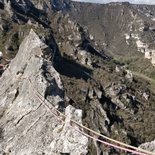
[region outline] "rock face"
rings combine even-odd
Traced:
[[[77,128],[78,130],[78,127],[76,127],[72,128],[70,125],[70,119],[78,120],[76,121],[81,124],[82,123],[81,121],[82,115],[82,111],[77,109],[77,110],[73,107],[72,106],[68,106],[66,109],[65,113],[67,117],[64,125],[60,125],[54,129],[53,133],[54,137],[54,139],[51,144],[51,150],[56,154],[58,154],[58,150],[62,153],[70,153],[70,155],[79,155],[81,154],[86,155],[88,151],[87,152],[87,147],[88,141],[87,137],[83,136],[77,131],[73,128]],[[68,137],[71,137],[69,140]]]
[[[122,154],[122,152],[111,147],[106,147],[95,141],[89,140],[84,136],[77,132],[78,128],[74,123],[69,123],[71,118],[91,129],[97,132],[128,144],[138,146],[143,143],[154,140],[155,116],[154,110],[155,96],[151,85],[146,78],[138,74],[145,70],[145,75],[149,72],[151,76],[155,76],[155,71],[149,60],[144,59],[144,51],[146,57],[153,60],[152,58],[154,46],[153,41],[154,30],[149,28],[153,26],[144,20],[148,18],[142,16],[138,9],[128,3],[116,3],[101,5],[74,2],[69,0],[0,0],[0,51],[2,51],[2,58],[0,58],[0,84],[1,88],[0,95],[0,154],[18,155],[25,154],[31,155],[40,154],[52,155],[67,154],[87,154],[91,155],[102,154]],[[58,118],[54,116],[53,107],[66,114],[66,119],[62,116]],[[29,35],[30,29],[34,29],[38,36],[32,30]],[[18,50],[20,43],[21,45],[19,51]],[[94,136],[100,139],[101,137]]]
[[[44,57],[46,52],[50,52],[48,48],[39,38],[33,30],[31,30],[30,34],[25,38],[20,47],[19,51],[17,55],[10,64],[9,68],[5,71],[0,80],[1,93],[0,96],[0,148],[0,154],[19,155],[30,155],[45,154],[47,155],[54,154],[52,147],[55,140],[55,131],[53,131],[59,124],[62,128],[61,134],[70,141],[70,146],[66,145],[68,146],[67,152],[63,152],[65,149],[60,150],[59,147],[60,143],[55,143],[55,146],[57,154],[64,153],[70,153],[73,154],[73,151],[80,152],[86,155],[87,151],[87,147],[88,139],[79,133],[74,132],[65,123],[63,131],[63,123],[55,118],[45,104],[46,103],[50,109],[51,108],[59,106],[60,108],[59,102],[62,106],[64,96],[62,83],[59,75],[56,70],[52,67],[51,63],[47,61]],[[81,124],[81,119],[82,115],[81,111],[76,110],[72,107],[68,107],[65,114],[69,115],[68,120],[74,115],[78,115],[78,120]],[[77,138],[82,140],[82,143],[77,141]],[[48,103],[46,99],[48,99],[52,104]],[[67,133],[63,132],[67,129]],[[64,147],[66,147],[64,142]],[[40,95],[40,97],[36,95]]]

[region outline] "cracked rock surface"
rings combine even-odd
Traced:
[[[45,103],[51,108],[58,106],[58,104],[63,102],[63,87],[59,75],[49,62],[49,64],[44,58],[44,53],[49,49],[39,38],[35,32],[31,30],[30,34],[25,38],[20,47],[17,55],[10,64],[9,68],[5,71],[0,80],[1,93],[0,94],[0,148],[0,154],[19,155],[29,155],[44,154],[48,155],[53,154],[51,147],[52,142],[54,137],[54,132],[53,131],[58,125],[62,125],[51,113],[49,109],[44,105],[46,98],[52,103]],[[70,138],[74,141],[77,137],[85,140],[83,142],[85,148],[77,148],[78,144],[74,145],[74,142],[72,145],[72,150],[68,149],[66,153],[71,153],[76,150],[80,149],[81,153],[87,152],[87,145],[88,141],[87,138],[78,133],[74,136]],[[53,87],[55,89],[49,93],[49,88],[51,91]],[[37,92],[41,96],[39,97],[37,96]],[[68,107],[68,112],[72,112],[71,111]],[[70,135],[67,136],[69,141]],[[78,117],[80,121],[81,115]],[[57,154],[60,153],[58,149]]]
[[[155,139],[154,141],[141,144],[139,147],[141,148],[155,153]]]
[[[148,16],[144,12],[152,10],[155,6],[138,6],[127,3],[113,3],[102,5],[74,2],[70,0],[0,0],[0,85],[1,89],[0,94],[0,154],[19,155],[24,154],[31,155],[50,154],[48,155],[71,154],[75,155],[75,153],[93,155],[109,154],[111,155],[128,154],[112,147],[107,147],[98,142],[92,140],[85,137],[71,129],[70,124],[68,124],[70,118],[76,119],[80,123],[82,122],[84,126],[106,136],[133,146],[137,147],[144,143],[153,141],[155,138],[155,115],[154,111],[155,103],[155,70],[150,61],[151,57],[152,48],[154,48],[155,37],[154,19],[152,22],[152,17],[155,17],[155,11],[151,12],[152,16]],[[64,124],[58,121],[49,110],[47,106],[51,108],[55,107],[66,115],[67,119],[63,119]],[[101,140],[101,137],[95,137]],[[88,135],[90,133],[85,130]]]

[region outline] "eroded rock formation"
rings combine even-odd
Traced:
[[[57,154],[64,153],[69,153],[74,154],[74,152],[80,152],[86,154],[87,152],[88,139],[84,136],[69,127],[69,122],[65,124],[64,128],[61,121],[57,120],[58,119],[49,111],[60,106],[59,104],[60,102],[63,109],[63,105],[62,105],[64,98],[63,91],[63,86],[59,75],[50,63],[44,58],[46,53],[46,52],[50,52],[47,45],[44,44],[33,30],[31,30],[30,34],[25,38],[20,47],[18,53],[15,58],[11,62],[9,67],[2,76],[0,80],[1,93],[0,96],[0,125],[0,154],[21,155],[40,154],[44,154],[49,155],[55,153],[52,149],[53,142],[57,140],[55,139],[57,126],[61,126],[61,133],[59,138],[63,135],[64,140],[58,139],[62,145],[62,149],[59,148],[60,144],[56,142],[54,148]],[[78,113],[73,107],[68,107],[66,111],[67,115],[67,120],[69,120],[73,115],[77,115],[76,119],[81,122],[82,115],[82,111],[79,111],[80,115]],[[68,145],[67,141],[76,141]],[[48,104],[49,110],[44,104]],[[51,102],[51,105],[47,100]],[[67,147],[70,149],[64,149]]]
[[[139,6],[130,5],[129,3],[114,3],[102,5],[72,2],[69,0],[54,0],[50,1],[46,0],[0,0],[0,51],[2,51],[2,55],[0,59],[0,74],[2,74],[0,81],[1,90],[0,95],[0,146],[1,152],[13,155],[26,153],[35,155],[40,154],[79,154],[77,153],[94,155],[99,154],[123,154],[120,151],[111,147],[106,147],[100,143],[88,139],[72,129],[69,123],[70,118],[74,119],[97,132],[131,145],[138,146],[143,143],[154,140],[155,117],[154,108],[155,98],[153,84],[154,80],[147,77],[154,76],[154,68],[148,60],[144,58],[144,51],[147,58],[151,59],[151,49],[153,49],[153,43],[148,48],[144,47],[154,41],[153,37],[154,31],[151,27],[150,17],[144,15],[144,11],[139,11]],[[49,108],[53,109],[53,107],[67,115],[66,120],[62,117],[64,124],[53,116],[53,110],[49,111]],[[29,34],[30,28],[35,30]],[[145,76],[140,74],[145,72]],[[21,45],[19,51],[18,50],[20,43]]]
[[[140,148],[150,151],[155,153],[155,139],[154,141],[145,143],[140,145]]]

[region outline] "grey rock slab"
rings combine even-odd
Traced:
[[[50,108],[57,107],[60,102],[63,102],[64,97],[63,94],[63,88],[61,80],[59,74],[53,67],[50,62],[44,58],[44,53],[48,48],[39,38],[35,32],[31,30],[30,34],[25,38],[20,47],[18,53],[0,79],[0,86],[1,90],[0,95],[0,154],[19,155],[36,155],[41,154],[50,155],[54,154],[51,148],[51,144],[54,139],[54,133],[53,131],[57,126],[62,124],[50,111],[45,104]],[[78,144],[74,145],[73,143],[72,148],[77,147]],[[84,136],[78,133],[78,137],[83,137]],[[87,145],[87,141],[85,141],[85,146]],[[48,99],[50,103],[45,100]]]
[[[67,117],[64,125],[60,125],[57,127],[55,129],[53,133],[54,133],[54,140],[51,144],[51,150],[53,150],[53,152],[57,153],[58,149],[60,153],[70,153],[70,155],[78,155],[82,154],[85,155],[87,154],[87,150],[88,138],[83,135],[83,136],[76,130],[74,128],[78,129],[77,125],[76,127],[75,125],[73,129],[70,125],[70,119],[74,119],[75,120],[79,123],[81,124],[82,122],[81,123],[82,114],[82,110],[78,109],[76,109],[70,105],[70,106],[67,107],[65,113]]]

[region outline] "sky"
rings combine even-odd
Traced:
[[[153,5],[154,4],[155,6],[155,0],[74,0],[72,1],[76,1],[83,2],[81,1],[86,2],[100,3],[116,2],[120,2],[127,1],[134,4],[148,4]]]

